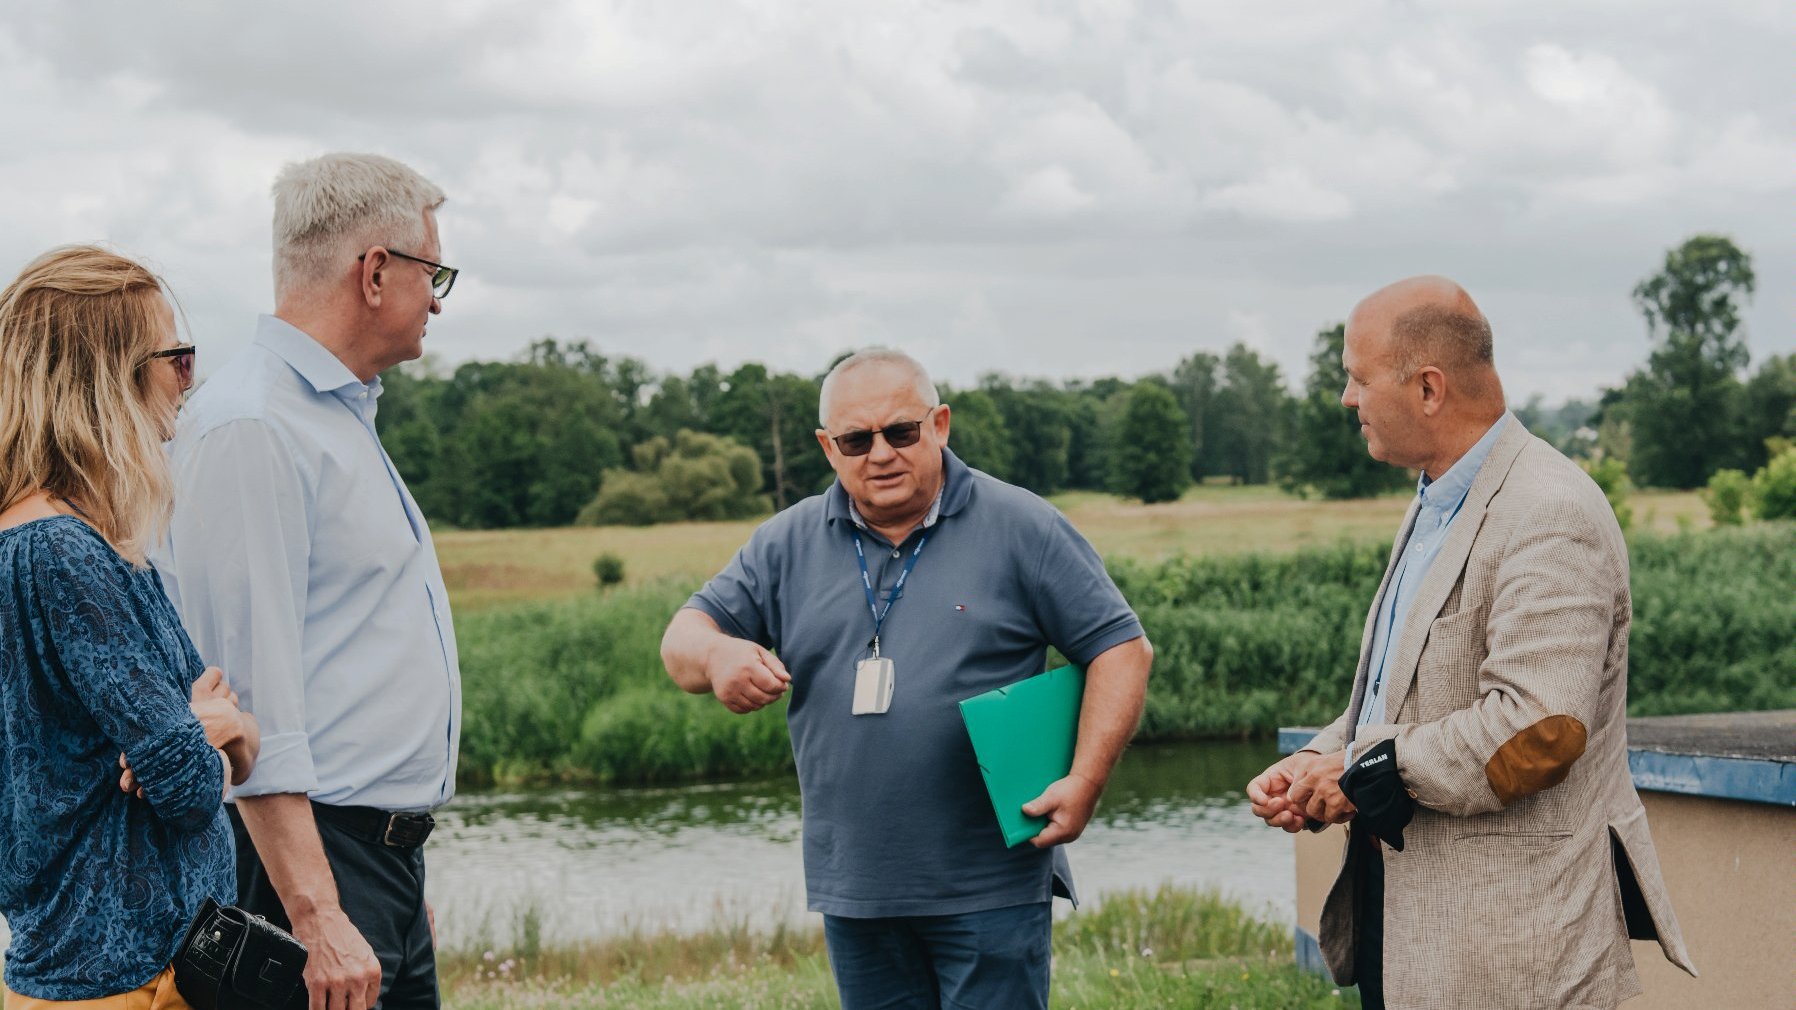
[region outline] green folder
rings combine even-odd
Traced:
[[[960,709],[1007,847],[1012,847],[1035,837],[1047,824],[1047,818],[1025,816],[1020,807],[1040,795],[1048,785],[1070,773],[1085,682],[1084,670],[1067,665],[960,702]]]

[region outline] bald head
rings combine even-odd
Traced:
[[[1425,366],[1438,367],[1463,394],[1480,400],[1501,395],[1494,368],[1492,328],[1470,296],[1458,283],[1441,276],[1424,275],[1397,281],[1364,298],[1355,308],[1349,320],[1349,327],[1389,334],[1385,350],[1389,364],[1399,379],[1408,379]]]
[[[1440,476],[1505,413],[1504,395],[1492,361],[1492,329],[1470,297],[1459,285],[1443,277],[1425,276],[1403,280],[1374,292],[1354,307],[1346,326],[1342,360],[1348,378],[1341,403],[1355,412],[1373,458]]]
[[[831,429],[836,396],[841,381],[852,372],[875,371],[888,378],[894,387],[902,386],[912,393],[920,407],[932,408],[941,402],[935,386],[923,366],[905,352],[884,348],[871,348],[853,354],[837,363],[821,382],[819,400],[819,426]]]

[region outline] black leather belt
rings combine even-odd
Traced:
[[[434,817],[428,813],[393,812],[371,807],[331,805],[313,802],[312,807],[315,815],[372,842],[399,849],[415,849],[423,845],[434,828]]]

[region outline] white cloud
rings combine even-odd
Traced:
[[[1274,169],[1261,177],[1222,187],[1205,195],[1204,204],[1209,207],[1236,211],[1249,216],[1287,222],[1325,222],[1349,217],[1353,209],[1352,203],[1345,195],[1319,185],[1302,168],[1282,167]]]
[[[1796,345],[1796,241],[1787,228],[1795,188],[1786,63],[1796,29],[1778,4],[1746,0],[1693,7],[1668,0],[1571,6],[1528,0],[1421,7],[1384,0],[1248,8],[1205,0],[998,0],[940,5],[841,0],[744,0],[720,4],[319,2],[304,7],[44,5],[0,15],[0,186],[11,196],[0,261],[16,265],[54,243],[104,238],[156,262],[175,286],[210,363],[240,347],[269,298],[267,185],[281,162],[332,149],[377,149],[411,161],[446,187],[445,256],[466,272],[429,341],[441,359],[506,356],[548,332],[684,371],[709,358],[812,372],[848,345],[879,340],[921,349],[941,376],[964,385],[985,369],[1060,377],[1169,368],[1181,355],[1250,338],[1298,381],[1312,338],[1370,288],[1407,273],[1445,271],[1465,282],[1497,320],[1512,392],[1589,393],[1645,357],[1643,330],[1625,295],[1669,247],[1697,230],[1727,231],[1757,256],[1762,288],[1747,317],[1755,356]]]

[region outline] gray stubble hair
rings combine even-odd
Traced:
[[[907,353],[893,349],[876,347],[857,352],[837,363],[821,382],[819,401],[819,427],[828,430],[829,413],[834,385],[841,376],[867,366],[877,365],[901,369],[906,373],[922,403],[931,408],[941,403],[937,390],[924,367]]]
[[[333,153],[283,166],[273,185],[273,271],[277,301],[325,280],[370,245],[389,244],[417,256],[425,239],[424,214],[446,202],[442,189],[396,159],[374,154]]]

